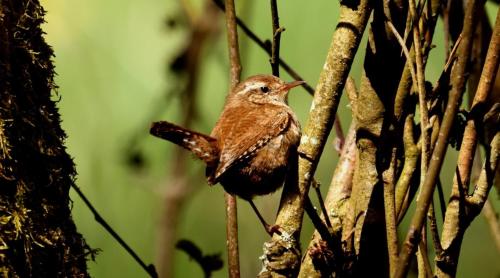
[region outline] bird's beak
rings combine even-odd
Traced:
[[[288,91],[293,88],[301,85],[305,83],[305,81],[292,81],[294,82],[289,82],[283,85],[283,89],[281,90]]]

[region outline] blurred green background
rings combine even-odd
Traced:
[[[77,183],[111,226],[132,246],[147,263],[155,262],[157,229],[162,209],[162,196],[168,186],[174,146],[147,135],[153,111],[160,108],[163,112],[153,120],[179,121],[180,104],[177,97],[166,102],[166,92],[176,91],[178,77],[169,71],[169,66],[185,45],[188,38],[185,17],[179,0],[149,0],[141,1],[119,0],[97,1],[42,0],[47,12],[44,28],[48,42],[55,50],[55,62],[61,99],[59,105],[67,138],[68,151],[76,163],[78,175]],[[301,1],[279,1],[280,22],[286,29],[282,36],[280,55],[312,85],[317,81],[336,23],[339,5],[337,1],[318,0],[305,4]],[[183,208],[179,225],[179,238],[187,238],[195,243],[206,253],[220,253],[225,261],[225,214],[222,188],[218,186],[209,188],[206,184],[201,163],[193,160],[190,164],[189,173],[197,181],[191,185],[196,188]],[[212,23],[220,26],[219,34],[212,38],[203,48],[198,87],[198,120],[195,126],[197,130],[209,133],[222,107],[228,84],[228,65],[223,20],[220,13],[219,20]],[[145,273],[119,245],[105,232],[79,198],[72,192],[74,220],[90,246],[102,250],[95,262],[88,262],[92,277],[148,277]],[[486,222],[480,215],[467,232],[460,259],[459,277],[500,277],[500,256],[491,241]],[[242,277],[254,277],[259,272],[262,243],[268,238],[248,204],[240,201],[238,209]],[[268,39],[271,35],[270,9],[268,1],[238,0],[237,11],[260,37]],[[270,73],[267,55],[240,32],[240,42],[244,77],[259,73]],[[427,79],[433,82],[438,78],[444,63],[442,25],[440,21],[434,41],[437,46],[432,52],[427,71]],[[316,177],[323,184],[328,185],[337,159],[333,144],[326,146]],[[175,277],[202,277],[202,270],[183,253],[177,251],[175,261]],[[312,98],[302,89],[296,89],[290,94],[289,101],[304,126]],[[280,193],[255,200],[269,221],[275,216]],[[363,41],[351,74],[359,81],[366,42]],[[339,110],[345,132],[350,124],[350,111],[344,97]],[[303,243],[307,243],[313,230],[307,217],[302,235]],[[451,183],[453,167],[449,166],[441,175],[446,188]],[[192,9],[196,14],[202,11],[202,0],[183,1],[192,4]],[[488,3],[488,16],[492,22],[499,6]],[[227,277],[226,268],[215,273],[213,277]],[[500,207],[497,194],[490,195],[498,211]],[[450,151],[447,156],[452,163],[456,162],[456,152]],[[284,72],[283,79],[292,80]]]

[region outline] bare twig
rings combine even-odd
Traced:
[[[267,44],[254,33],[240,18],[236,17],[236,22],[246,35],[258,45],[271,56],[272,55],[272,51],[268,44]],[[281,67],[296,80],[306,81],[282,59],[278,56],[278,61]],[[306,82],[301,85],[309,94],[314,95],[314,89]],[[213,0],[216,5],[223,11],[226,11],[226,8],[222,0]]]
[[[421,151],[420,182],[421,186],[424,182],[428,167],[430,153],[431,127],[429,120],[427,102],[427,97],[425,85],[424,65],[421,42],[421,31],[418,22],[415,0],[409,0],[409,7],[410,15],[413,21],[412,25],[413,27],[413,39],[417,73],[417,83],[414,83],[418,89],[421,135]],[[427,245],[423,243],[427,241],[422,240],[419,245],[417,255],[419,270],[419,275],[423,275],[430,268],[428,265],[428,259],[426,250]],[[422,230],[425,231],[425,224]]]
[[[385,216],[386,233],[388,253],[389,259],[389,266],[391,275],[395,272],[398,256],[398,247],[397,222],[395,206],[395,176],[396,152],[396,148],[392,148],[391,161],[387,170],[382,173],[383,187],[384,210]]]
[[[334,242],[333,243],[333,238],[328,228],[325,224],[321,219],[315,208],[312,203],[309,197],[308,196],[305,200],[304,204],[304,208],[307,214],[311,220],[315,228],[319,233],[324,241],[328,242],[329,246],[333,246]]]
[[[320,184],[315,180],[313,180],[313,184],[312,185],[315,190],[316,196],[317,194],[318,201],[320,205],[321,211],[324,217],[325,222],[327,226],[329,229],[333,229],[332,226],[330,219],[327,212],[321,192],[320,188]]]
[[[446,204],[445,200],[444,195],[443,187],[440,179],[438,179],[437,184],[437,188],[439,201],[441,214],[442,219],[444,219],[445,218]]]
[[[272,70],[272,74],[279,77],[279,61],[278,63],[279,58],[280,44],[281,33],[283,30],[279,25],[279,20],[277,4],[277,0],[270,0],[272,20],[272,30],[273,34],[272,38],[271,55],[270,61]]]
[[[341,234],[343,227],[346,223],[344,222],[347,217],[352,211],[348,203],[351,192],[352,180],[354,169],[356,149],[355,140],[355,125],[351,124],[346,140],[345,148],[342,151],[339,162],[336,167],[325,201],[325,206],[328,212],[328,217],[332,217],[333,234]],[[314,267],[312,259],[309,252],[307,252],[302,262],[299,277],[314,277],[318,278],[322,275],[321,270]],[[313,249],[315,245],[321,238],[319,232],[315,231],[313,238],[309,244],[308,250]],[[348,254],[334,253],[335,257],[341,260]],[[345,85],[347,90],[349,82]],[[342,272],[338,274],[341,276]]]
[[[85,204],[93,214],[96,221],[125,249],[130,256],[132,256],[135,261],[148,273],[150,277],[156,278],[158,275],[155,268],[153,264],[146,265],[144,262],[137,254],[111,227],[98,212],[87,198],[79,188],[79,187],[72,183],[72,187]]]
[[[465,88],[466,72],[466,67],[470,55],[474,23],[477,19],[474,15],[480,0],[471,0],[467,3],[468,7],[464,21],[463,40],[459,47],[457,60],[455,65],[452,70],[452,88],[441,126],[438,139],[432,155],[421,193],[417,203],[416,211],[413,217],[402,249],[399,258],[399,265],[395,277],[401,278],[406,276],[411,258],[420,239],[420,232],[424,222],[425,216],[432,198],[436,182],[442,166],[448,143],[448,138],[450,134],[453,123],[461,101],[460,100]]]
[[[239,278],[240,276],[239,254],[238,241],[237,209],[236,197],[225,192],[226,215],[227,223],[226,227],[227,237],[228,259],[228,269],[230,278]],[[226,0],[225,2],[227,10],[226,11],[226,25],[229,51],[230,71],[230,92],[232,92],[234,87],[240,82],[241,68],[239,53],[239,49],[234,1],[235,0]]]
[[[442,248],[440,240],[437,222],[436,215],[435,216],[434,202],[431,202],[429,209],[428,216],[429,221],[430,223],[429,225],[432,238],[436,255],[438,258],[442,256]]]
[[[451,64],[454,60],[455,59],[455,55],[458,49],[458,45],[459,46],[462,39],[462,35],[460,35],[454,45],[449,55],[445,64],[443,72],[447,72]]]
[[[401,46],[404,54],[408,62],[407,63],[408,66],[410,71],[413,83],[414,84],[418,84],[416,75],[412,59],[409,51],[407,48],[403,39],[395,27],[390,20],[387,20],[386,22],[389,28],[394,35]]]
[[[421,158],[421,171],[420,184],[423,184],[429,161],[430,151],[430,136],[431,128],[429,121],[427,102],[425,84],[424,66],[421,43],[420,30],[418,22],[415,0],[409,0],[409,6],[410,14],[413,20],[413,40],[415,53],[417,74],[417,83],[416,83],[418,90],[420,114],[421,136],[421,149],[422,153]]]
[[[176,242],[176,249],[183,251],[202,268],[205,278],[210,278],[213,272],[222,268],[223,266],[223,262],[221,258],[220,259],[221,254],[216,254],[204,255],[201,249],[191,241],[186,239],[182,239]]]
[[[241,70],[242,69],[240,61],[239,48],[238,35],[236,25],[236,16],[235,11],[234,0],[226,0],[225,4],[226,8],[226,24],[228,45],[230,66],[230,89],[234,88],[238,84],[240,80]]]
[[[422,239],[419,244],[419,253],[421,253],[421,258],[422,268],[424,269],[420,269],[420,264],[419,267],[419,274],[418,272],[419,277],[426,277],[424,278],[430,277],[428,278],[433,277],[432,269],[430,265],[429,258],[427,250],[427,245]],[[423,230],[422,233],[424,232]]]
[[[397,215],[398,223],[400,222],[404,215],[406,211],[402,209],[403,207],[403,203],[408,193],[411,181],[416,171],[416,167],[419,155],[419,150],[416,143],[414,142],[413,121],[413,115],[411,114],[406,117],[404,127],[403,138],[405,159],[402,171],[397,182],[395,191],[396,189],[395,207]]]
[[[488,223],[493,240],[499,253],[500,253],[500,223],[499,219],[498,214],[494,209],[493,205],[492,205],[490,199],[486,200],[485,204],[483,208],[483,212],[484,216]]]

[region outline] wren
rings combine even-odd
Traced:
[[[297,153],[297,149],[301,136],[299,123],[295,114],[287,104],[286,98],[290,89],[304,83],[303,81],[297,81],[286,83],[277,77],[270,75],[255,75],[238,84],[228,96],[222,113],[210,135],[195,132],[165,121],[152,123],[150,134],[172,142],[190,151],[198,158],[206,163],[206,175],[208,184],[213,185],[219,182],[228,193],[236,195],[251,202],[252,208],[256,209],[251,200],[254,196],[268,194],[277,190],[284,182],[291,161]],[[260,221],[263,221],[257,210]]]

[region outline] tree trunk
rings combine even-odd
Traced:
[[[51,60],[54,53],[44,40],[40,26],[44,21],[44,11],[37,0],[0,0],[0,274],[4,277],[87,277],[86,256],[92,253],[82,236],[78,233],[71,217],[69,191],[75,180],[75,170],[73,161],[67,153],[63,144],[66,136],[60,125],[60,116],[51,95],[56,89],[54,82],[54,67]]]

